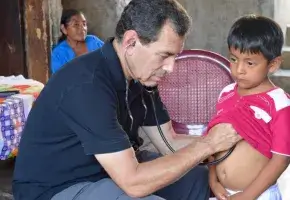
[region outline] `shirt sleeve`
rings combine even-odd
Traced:
[[[272,152],[275,153],[287,156],[290,156],[290,125],[289,121],[290,117],[290,106],[289,106],[282,109],[277,112],[274,119],[273,118],[272,131],[273,132],[272,139]]]
[[[86,83],[78,86],[72,87],[65,93],[62,96],[59,106],[59,111],[63,119],[72,132],[76,134],[83,146],[86,154],[89,155],[115,152],[127,149],[131,147],[127,134],[121,127],[117,118],[117,105],[118,107],[117,97],[111,87],[100,81],[97,83]]]
[[[95,48],[97,49],[103,46],[104,42],[102,40],[95,36],[92,36],[93,40],[93,41],[95,44]]]
[[[53,51],[51,57],[51,72],[54,73],[58,70],[65,64],[64,59],[61,59],[60,55],[56,52]]]
[[[159,125],[161,125],[165,123],[170,121],[170,118],[167,110],[165,106],[161,100],[158,89],[156,88],[155,92],[152,95],[151,93],[155,107],[156,114],[158,121]],[[143,124],[145,126],[155,126],[157,125],[154,113],[154,109],[151,98],[149,93],[145,92],[144,93],[144,100],[147,107],[147,112],[146,117]]]

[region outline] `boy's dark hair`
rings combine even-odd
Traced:
[[[167,21],[171,22],[173,30],[180,36],[184,36],[188,31],[190,27],[191,20],[185,9],[175,0],[132,0],[124,9],[118,22],[116,27],[115,34],[118,41],[122,41],[124,33],[129,30],[135,30],[143,44],[147,44],[153,42],[157,40],[161,29],[165,23]]]
[[[231,48],[239,49],[243,53],[247,52],[256,54],[257,53],[262,53],[269,63],[271,61],[276,57],[281,56],[282,47],[284,43],[283,33],[280,26],[276,22],[269,18],[263,16],[253,15],[248,15],[240,18],[234,23],[229,32],[227,40],[229,50]]]
[[[66,28],[68,24],[73,16],[79,15],[83,15],[84,14],[80,11],[75,9],[67,9],[62,11],[62,17],[61,15],[60,25],[64,25]],[[61,30],[61,34],[62,34],[58,40],[58,43],[62,42],[62,41],[66,40],[66,36]]]

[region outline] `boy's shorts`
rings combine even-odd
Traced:
[[[256,199],[258,200],[282,200],[282,198],[279,188],[277,184],[274,185],[269,188]],[[239,192],[240,191],[231,191],[233,190],[226,189],[230,195],[233,195]],[[210,198],[210,200],[216,200],[216,198]]]

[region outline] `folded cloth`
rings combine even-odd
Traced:
[[[35,99],[34,95],[30,94],[16,94],[12,96],[11,97],[11,98],[15,98],[22,99],[23,103],[23,107],[25,116],[25,119],[27,119],[29,113],[32,107],[35,100]]]
[[[16,97],[11,96],[4,100],[0,105],[0,129],[1,127],[0,134],[0,160],[4,160],[10,157],[13,157],[17,150],[20,140],[22,131],[25,124],[25,115],[24,108],[23,99]]]

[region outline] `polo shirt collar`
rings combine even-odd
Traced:
[[[125,91],[126,89],[126,79],[122,68],[121,63],[117,54],[114,48],[112,43],[114,39],[115,38],[109,38],[104,44],[101,49],[101,51],[107,62],[108,66],[106,66],[110,72],[111,76],[111,80],[113,83],[115,88],[120,91]]]

